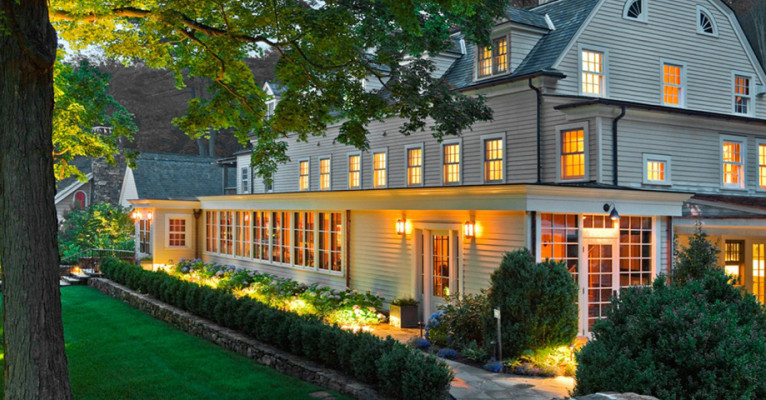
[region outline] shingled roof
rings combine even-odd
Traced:
[[[132,170],[139,199],[159,200],[168,199],[191,199],[197,196],[218,195],[223,195],[222,171],[213,158],[186,155],[151,153],[141,153],[136,160],[136,167]]]

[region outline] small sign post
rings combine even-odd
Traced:
[[[497,345],[498,349],[497,350],[498,356],[497,360],[502,363],[502,348],[501,325],[501,314],[499,308],[494,308],[494,317],[497,321]]]

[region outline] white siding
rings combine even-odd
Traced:
[[[511,37],[510,42],[510,51],[511,55],[510,59],[511,65],[511,71],[515,71],[516,69],[527,56],[537,43],[543,34],[514,29],[510,33]]]

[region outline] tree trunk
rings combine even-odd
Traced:
[[[2,310],[4,326],[4,357],[5,399],[71,399],[64,343],[58,273],[57,218],[53,200],[55,193],[53,170],[52,143],[53,82],[52,71],[56,48],[56,33],[48,21],[47,0],[0,0],[5,34],[0,35],[0,150],[0,261],[3,277]]]

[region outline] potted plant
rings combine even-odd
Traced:
[[[390,304],[390,322],[392,326],[400,328],[418,328],[418,301],[411,297],[409,298],[398,298],[393,300]]]

